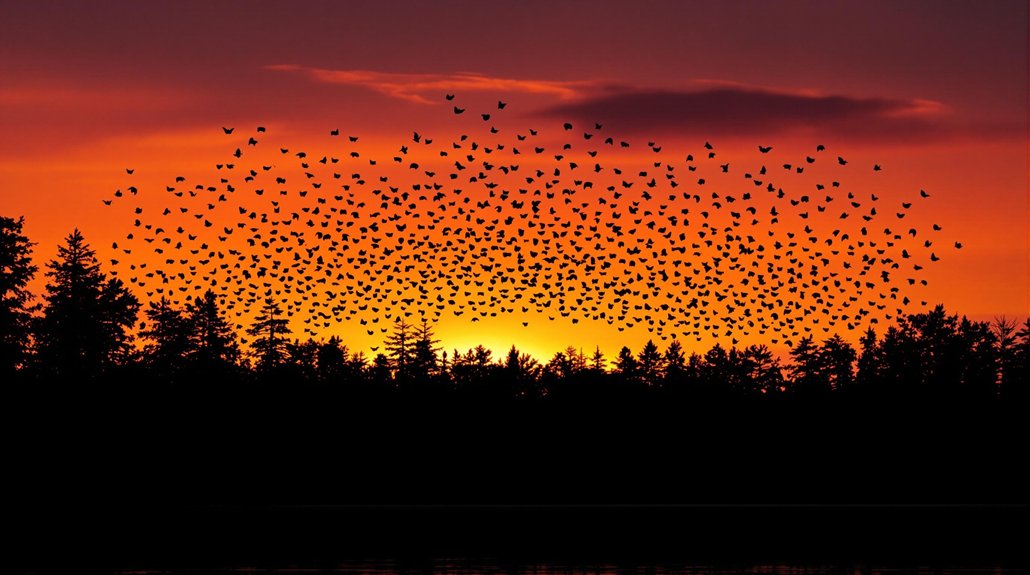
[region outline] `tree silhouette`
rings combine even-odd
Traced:
[[[999,392],[998,374],[1000,365],[998,360],[997,339],[989,323],[974,321],[964,317],[959,322],[956,336],[958,360],[961,368],[958,393],[964,397],[976,396],[990,398],[997,396]]]
[[[288,341],[286,345],[286,360],[284,364],[286,374],[282,377],[288,377],[299,383],[308,382],[315,382],[317,378],[317,359],[319,343],[310,338],[303,341],[298,340]]]
[[[320,383],[335,382],[341,382],[348,378],[348,350],[339,337],[334,335],[325,342],[318,345],[315,354],[316,378]]]
[[[538,362],[528,354],[522,353],[513,345],[506,356],[504,366],[504,375],[515,397],[531,397],[536,396],[535,382],[539,379],[542,369]]]
[[[740,391],[746,395],[775,394],[785,391],[784,379],[780,362],[765,345],[750,345],[740,352],[740,361],[743,367],[741,379],[738,386]]]
[[[492,351],[479,344],[474,348],[468,350],[464,355],[455,351],[451,366],[451,375],[456,389],[476,396],[495,399],[506,396],[504,387],[497,382],[494,377],[503,367],[493,364]]]
[[[186,316],[190,334],[189,358],[198,367],[205,370],[224,370],[236,365],[240,357],[238,339],[232,327],[219,309],[217,296],[213,290],[207,290],[202,296],[195,298],[186,304]]]
[[[144,349],[144,356],[148,365],[162,377],[171,378],[182,368],[191,349],[191,331],[189,323],[184,315],[180,310],[173,308],[167,297],[162,297],[159,301],[151,301],[145,312],[147,319],[140,333],[142,337],[150,341]]]
[[[873,329],[869,327],[859,340],[860,350],[857,361],[857,368],[856,381],[859,389],[866,390],[876,387],[879,383],[881,375],[881,364],[880,349],[876,333]]]
[[[605,356],[598,346],[595,346],[595,350],[590,359],[590,369],[597,373],[604,373],[606,369],[607,360]]]
[[[645,384],[650,387],[658,386],[664,373],[664,359],[657,346],[650,338],[637,356],[637,365],[640,376]]]
[[[831,389],[829,383],[824,376],[823,357],[818,346],[814,342],[812,336],[807,336],[800,339],[790,352],[792,363],[788,369],[795,391],[799,393],[810,395],[823,395]]]
[[[395,321],[392,330],[385,340],[384,347],[393,372],[394,379],[399,382],[407,383],[409,379],[409,369],[414,349],[414,336],[411,325],[399,316]]]
[[[1017,340],[1017,323],[1013,320],[1004,316],[995,318],[991,325],[991,329],[994,334],[996,343],[996,351],[998,362],[998,378],[999,394],[1010,388],[1010,384],[1018,375],[1017,355],[1018,351]]]
[[[700,389],[705,395],[722,394],[726,392],[726,383],[732,376],[730,356],[724,347],[717,343],[702,356],[698,359],[698,380]]]
[[[431,381],[439,381],[439,374],[438,357],[439,349],[437,345],[440,341],[434,338],[430,324],[424,319],[417,332],[417,336],[412,346],[407,376],[412,380],[427,383]]]
[[[1003,397],[1025,404],[1030,396],[1029,390],[1030,384],[1030,317],[1027,317],[1016,336],[1012,372],[1012,377],[1004,381],[1002,392]]]
[[[21,234],[22,220],[0,218],[0,318],[3,322],[2,368],[7,376],[20,371],[67,383],[94,380],[117,367],[141,367],[158,382],[235,381],[249,373],[259,374],[263,383],[309,389],[309,384],[346,393],[385,393],[390,397],[438,398],[446,396],[511,400],[531,398],[613,401],[646,396],[684,401],[700,398],[751,398],[777,396],[793,390],[802,402],[837,395],[900,402],[934,400],[969,402],[1026,401],[1030,366],[1030,319],[1020,326],[1002,317],[990,323],[947,314],[940,305],[925,312],[897,317],[881,338],[870,328],[858,339],[859,350],[837,334],[818,344],[808,335],[791,347],[786,377],[778,357],[764,344],[725,348],[717,342],[703,354],[693,350],[687,358],[680,341],[673,339],[663,354],[651,339],[636,353],[623,346],[610,372],[599,346],[589,358],[572,345],[557,353],[544,365],[514,346],[496,363],[489,348],[479,345],[465,352],[441,353],[428,320],[415,327],[398,317],[381,353],[370,364],[362,353],[350,354],[338,336],[325,341],[288,339],[291,332],[279,304],[269,297],[247,332],[253,339],[248,347],[256,366],[240,362],[240,340],[219,308],[219,297],[212,289],[176,308],[167,295],[148,304],[140,332],[146,346],[135,351],[128,331],[134,324],[140,304],[121,282],[103,275],[95,254],[77,229],[67,237],[56,258],[46,264],[48,283],[41,316],[33,318],[26,287],[35,269],[29,258],[32,244]],[[33,343],[27,361],[24,350],[26,339]],[[118,378],[138,372],[122,369]]]
[[[875,394],[882,396],[888,396],[907,401],[915,398],[922,385],[923,376],[919,343],[915,333],[908,322],[902,322],[898,325],[888,327],[878,347],[878,376],[875,382]]]
[[[556,352],[543,368],[546,374],[553,380],[570,380],[577,370],[577,365],[574,348]]]
[[[257,370],[267,372],[282,366],[287,356],[288,346],[287,336],[291,333],[288,326],[288,321],[282,317],[282,311],[278,303],[269,298],[266,301],[264,306],[247,333],[256,338],[250,345],[257,360]]]
[[[118,279],[109,279],[102,273],[94,251],[89,248],[80,232],[76,229],[66,239],[66,244],[59,247],[57,259],[48,262],[46,275],[50,280],[46,287],[45,303],[42,316],[35,325],[36,363],[43,374],[69,381],[94,378],[103,371],[124,362],[129,352],[130,335],[128,331],[136,322],[139,302]]]
[[[818,352],[819,359],[818,363],[822,371],[820,375],[832,390],[837,391],[848,390],[855,382],[854,365],[857,355],[854,347],[838,335],[835,335],[824,341]]]
[[[383,353],[378,353],[374,358],[370,368],[369,379],[372,384],[384,388],[388,386],[392,386],[393,381],[391,373],[391,363],[389,358]]]
[[[679,382],[684,378],[687,368],[686,359],[681,345],[678,340],[673,339],[670,343],[664,354],[663,359],[665,370],[664,377],[666,384],[673,382]]]
[[[0,375],[7,379],[13,376],[15,371],[23,365],[26,359],[31,328],[31,313],[33,309],[29,304],[33,298],[27,287],[38,269],[31,261],[31,256],[33,244],[22,233],[24,218],[15,219],[7,217],[0,217]]]
[[[631,351],[627,346],[622,346],[616,360],[615,373],[624,383],[636,383],[640,378],[640,373],[638,361]]]

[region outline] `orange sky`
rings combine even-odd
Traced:
[[[526,143],[520,170],[557,166],[553,152],[587,165],[585,130],[631,143],[631,148],[602,150],[603,164],[635,174],[652,162],[649,140],[662,147],[661,158],[687,183],[685,155],[692,152],[711,183],[703,191],[734,195],[748,188],[742,173],[766,166],[790,197],[816,194],[814,183],[840,180],[839,197],[811,225],[825,235],[835,223],[857,231],[857,216],[831,223],[845,192],[880,195],[883,208],[913,200],[904,228],[942,226],[932,249],[941,259],[921,272],[929,285],[902,288],[902,294],[981,319],[1026,316],[1028,305],[1026,3],[872,2],[588,3],[381,3],[109,3],[87,6],[40,2],[7,6],[0,28],[0,214],[24,217],[39,260],[52,257],[61,238],[78,226],[110,268],[127,277],[130,263],[164,261],[138,244],[130,255],[109,247],[134,231],[132,207],[143,207],[147,221],[167,223],[152,212],[187,204],[172,202],[165,187],[216,183],[228,173],[214,166],[236,161],[243,168],[275,161],[277,173],[304,178],[293,151],[305,150],[331,184],[331,173],[313,160],[335,153],[350,170],[389,175],[389,184],[407,189],[420,178],[390,164],[402,144],[445,167],[456,159],[437,155],[462,133],[479,142],[509,142],[533,127],[547,153],[533,158]],[[638,323],[621,331],[604,321],[517,310],[476,321],[444,312],[435,327],[447,350],[483,343],[500,352],[513,343],[543,359],[570,344],[591,351],[596,343],[612,357],[623,344],[635,349],[654,334]],[[316,333],[341,335],[355,350],[380,345],[381,334],[368,335],[373,313],[361,312]],[[209,212],[213,230],[237,224],[239,208],[270,211],[269,197],[238,194]],[[828,148],[803,176],[786,173],[781,164],[799,165],[818,143]],[[314,207],[291,182],[282,210]],[[575,198],[597,207],[607,172]],[[100,201],[136,185],[141,194],[106,206]],[[681,336],[689,349],[706,349],[716,339]],[[411,144],[413,130],[437,141],[420,151]],[[702,162],[706,140],[715,144],[719,161]],[[489,190],[466,183],[465,193],[481,201]],[[778,232],[805,224],[784,214]],[[769,341],[769,335],[750,334],[740,341]],[[450,112],[454,102],[468,109],[461,117]],[[250,135],[261,136],[259,146],[245,146]],[[354,199],[372,196],[369,183]],[[848,166],[834,165],[837,155],[848,157]],[[728,160],[732,170],[724,176],[718,166]],[[299,313],[294,332],[305,335]],[[237,146],[247,153],[234,161]]]

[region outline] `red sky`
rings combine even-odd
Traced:
[[[195,180],[218,177],[213,164],[226,162],[241,141],[222,134],[221,126],[235,126],[243,144],[256,125],[268,127],[265,154],[280,146],[315,153],[341,148],[327,130],[360,136],[362,154],[388,161],[416,130],[449,142],[454,135],[486,128],[475,116],[490,109],[503,135],[535,128],[549,147],[561,144],[566,120],[581,128],[603,120],[605,134],[634,143],[621,161],[628,167],[646,161],[647,141],[656,141],[670,158],[699,153],[707,140],[736,168],[797,161],[824,143],[829,164],[836,155],[848,156],[853,171],[833,173],[858,194],[871,192],[898,203],[929,192],[904,223],[942,226],[937,262],[923,275],[929,282],[912,296],[982,320],[998,315],[1023,317],[1028,311],[1027,2],[402,2],[3,2],[0,35],[0,215],[23,216],[40,261],[53,256],[58,241],[74,227],[80,228],[105,261],[130,259],[109,247],[133,230],[128,206],[103,206],[114,190],[134,184],[144,192],[139,204],[155,209],[167,200],[149,192],[162,191],[180,174]],[[568,345],[592,349],[595,342],[611,355],[624,343],[635,349],[654,334],[638,325],[621,332],[601,320],[571,323],[515,312],[473,323],[465,316],[442,315],[436,329],[447,349],[483,342],[500,351],[512,343],[543,358]],[[346,321],[323,333],[338,333],[360,350],[379,343],[354,321]],[[454,93],[469,113],[456,118],[442,94]],[[766,158],[755,149],[758,144],[775,146]],[[510,103],[503,114],[494,107],[498,99]]]

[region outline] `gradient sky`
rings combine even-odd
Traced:
[[[885,166],[875,184],[868,174],[851,176],[850,185],[905,199],[925,188],[933,197],[914,218],[939,224],[965,248],[947,252],[918,297],[978,319],[1028,314],[1028,79],[1027,2],[871,1],[849,2],[259,2],[0,2],[0,215],[23,216],[40,261],[52,257],[61,238],[78,226],[107,263],[131,226],[127,212],[105,209],[100,200],[129,185],[162,189],[178,174],[205,174],[231,150],[220,127],[268,126],[270,140],[297,149],[329,147],[328,129],[360,135],[365,149],[390,154],[416,130],[444,135],[460,129],[441,94],[457,93],[473,114],[499,99],[509,102],[507,125],[538,127],[545,137],[560,138],[561,123],[601,121],[618,137],[696,151],[704,141],[714,141],[735,161],[758,160],[755,144],[774,145],[777,152],[803,154],[819,143],[858,162]],[[611,326],[538,322],[516,332],[517,315],[476,325],[461,317],[443,317],[436,330],[448,350],[482,342],[500,351],[513,343],[542,358],[568,345],[614,353],[624,343],[637,350],[652,334],[640,328],[619,332]],[[360,350],[379,342],[346,322],[335,331]]]

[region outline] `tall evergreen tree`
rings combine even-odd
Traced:
[[[859,340],[860,350],[857,361],[857,369],[856,380],[863,390],[873,388],[879,383],[881,367],[879,362],[881,362],[878,338],[874,330],[870,327]]]
[[[790,352],[792,362],[788,370],[791,381],[795,391],[804,394],[823,394],[830,391],[830,386],[824,375],[822,360],[819,347],[813,340],[811,336],[807,336],[800,339]]]
[[[628,346],[623,346],[617,356],[614,373],[623,381],[627,383],[635,383],[640,381],[640,374],[639,365],[636,358]]]
[[[959,357],[957,361],[959,372],[959,392],[963,397],[980,399],[995,398],[999,393],[998,373],[1002,363],[998,357],[997,338],[988,322],[973,321],[962,316],[956,331],[956,353]]]
[[[604,354],[600,349],[599,346],[595,346],[595,350],[590,359],[590,369],[598,373],[606,373],[607,361]]]
[[[728,351],[717,342],[713,347],[708,350],[700,359],[698,366],[700,387],[705,393],[715,394],[725,391],[726,383],[731,376],[731,363]]]
[[[685,355],[681,344],[678,339],[673,339],[670,343],[663,357],[663,362],[665,371],[664,378],[667,382],[673,382],[681,380],[687,368]]]
[[[386,339],[384,347],[396,380],[404,382],[408,380],[408,373],[413,353],[415,336],[412,332],[412,326],[401,317],[397,317],[392,330]]]
[[[340,338],[334,335],[318,346],[315,359],[317,368],[316,377],[321,382],[339,383],[345,378],[347,374],[348,347],[343,345]]]
[[[569,355],[569,348],[564,351],[556,352],[544,367],[545,372],[550,376],[550,379],[560,382],[567,382],[576,372],[575,358]],[[570,350],[575,353],[574,347]]]
[[[378,353],[373,359],[369,371],[369,379],[373,384],[381,387],[385,387],[392,384],[391,367],[391,361],[384,353]]]
[[[1008,383],[1018,376],[1018,370],[1017,355],[1018,351],[1017,340],[1017,324],[1015,320],[1003,316],[995,318],[991,325],[991,329],[995,336],[998,364],[997,379],[1000,392],[1008,387]]]
[[[503,374],[509,383],[512,395],[516,397],[528,397],[537,395],[536,384],[541,372],[541,367],[535,358],[526,353],[522,353],[513,345],[509,351],[505,360]]]
[[[194,299],[186,304],[186,316],[191,335],[190,360],[204,369],[224,368],[237,365],[240,355],[238,340],[235,332],[219,308],[217,296],[213,290],[207,290],[203,295]]]
[[[740,354],[746,370],[746,379],[741,391],[748,395],[775,394],[785,392],[784,380],[781,366],[779,361],[765,345],[749,345]]]
[[[31,330],[31,313],[34,309],[29,305],[34,296],[27,290],[27,285],[31,281],[38,269],[31,261],[31,257],[33,244],[23,234],[24,218],[15,219],[0,216],[0,374],[6,378],[12,376],[15,370],[24,365],[28,348],[29,337]]]
[[[853,346],[838,335],[834,336],[824,341],[818,352],[822,378],[826,380],[830,388],[834,391],[848,390],[854,382],[854,365],[857,355]]]
[[[646,343],[637,357],[637,363],[640,375],[647,386],[656,386],[660,384],[660,380],[664,372],[664,364],[663,357],[655,343],[649,339]]]
[[[251,344],[252,349],[257,360],[257,368],[262,371],[268,371],[282,366],[287,356],[288,346],[287,338],[290,332],[287,319],[283,317],[283,313],[279,304],[273,300],[269,298],[247,333],[256,338]]]
[[[1026,402],[1030,396],[1030,317],[1028,317],[1020,328],[1016,335],[1014,357],[1013,376],[1005,381],[1001,390],[1002,397],[1009,401]]]
[[[418,330],[412,347],[408,372],[409,377],[415,381],[427,382],[431,379],[436,379],[439,374],[438,355],[440,349],[436,346],[440,341],[434,338],[430,324],[424,319]]]
[[[135,324],[139,303],[119,279],[109,279],[102,273],[94,251],[86,243],[81,233],[76,229],[66,239],[65,245],[60,246],[57,259],[48,262],[46,275],[50,280],[47,286],[43,314],[35,326],[37,361],[42,372],[49,376],[64,380],[92,378],[109,368],[124,362],[128,355],[131,336],[128,330]]]
[[[565,356],[567,357],[571,365],[571,373],[574,374],[579,373],[587,369],[587,359],[581,349],[576,349],[574,346],[568,345],[564,351]]]
[[[141,325],[142,329],[140,335],[149,342],[144,349],[145,362],[161,376],[171,377],[182,367],[191,348],[191,333],[189,324],[181,311],[173,307],[166,296],[157,301],[151,301],[145,312],[147,319],[146,323]]]

